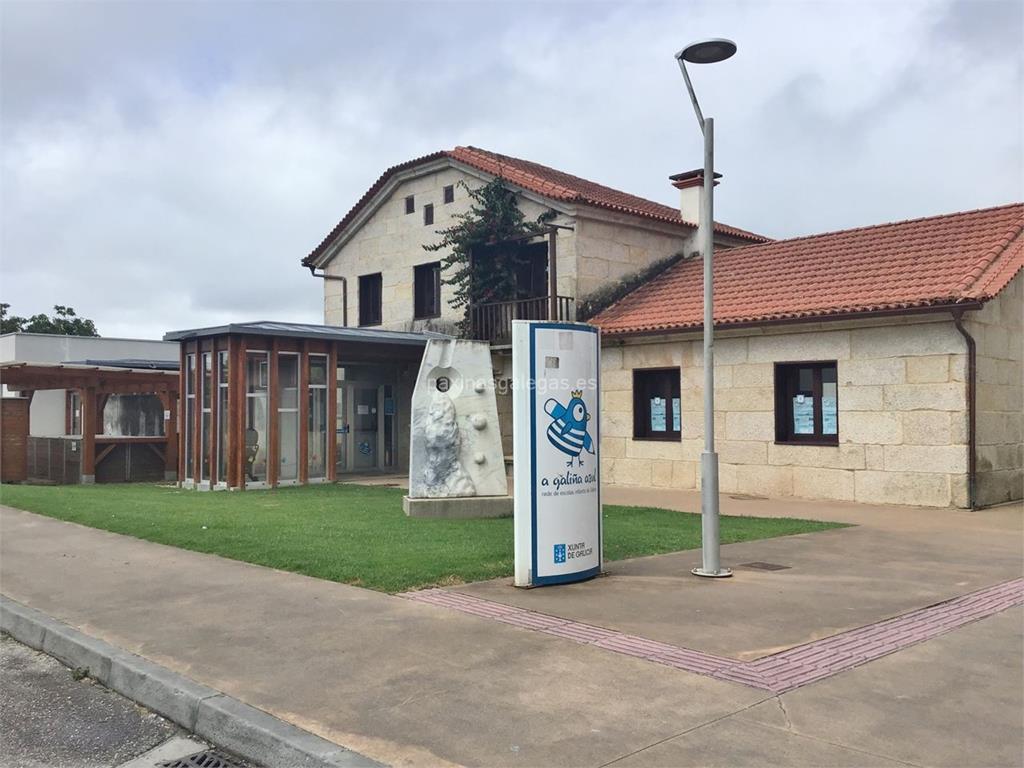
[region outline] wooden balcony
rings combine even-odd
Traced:
[[[575,320],[575,301],[573,297],[559,296],[554,297],[543,296],[534,298],[477,304],[470,307],[472,338],[487,341],[496,346],[502,346],[512,344],[512,320],[538,320],[571,321]],[[554,304],[558,316],[552,317],[552,304]]]

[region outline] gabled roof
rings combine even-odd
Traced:
[[[714,313],[716,326],[741,325],[978,304],[993,298],[1024,267],[1024,203],[1003,206],[721,250],[714,255]],[[605,335],[650,333],[701,328],[703,314],[702,259],[690,258],[674,266],[612,305],[593,319]]]
[[[532,193],[561,202],[587,205],[675,225],[693,230],[698,224],[682,220],[678,209],[639,197],[536,163],[471,147],[460,147],[450,150],[442,150],[388,168],[318,246],[302,262],[305,267],[315,264],[320,256],[385,186],[392,177],[403,171],[446,158],[490,175],[503,177],[512,184]],[[753,242],[766,242],[769,238],[716,222],[715,229],[720,234]]]

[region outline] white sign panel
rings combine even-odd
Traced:
[[[598,328],[586,324],[513,321],[513,395],[515,531],[515,585],[532,586],[570,582],[589,578],[601,572],[602,546],[599,450],[599,407],[600,340]]]

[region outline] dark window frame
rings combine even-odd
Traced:
[[[434,208],[433,204],[427,204],[423,206],[423,222],[425,226],[433,225],[434,221]]]
[[[415,195],[409,195],[404,198],[405,206],[405,215],[411,214],[415,212]]]
[[[382,324],[382,273],[378,272],[360,276],[358,280],[358,298],[359,304],[358,311],[360,327],[374,326]]]
[[[413,286],[414,320],[437,318],[441,316],[441,261],[435,261],[414,266]],[[432,296],[432,300],[428,297]]]
[[[681,410],[681,369],[677,367],[661,367],[659,368],[636,368],[632,370],[633,382],[633,439],[646,441],[681,442],[682,415]],[[653,432],[650,427],[650,398],[654,395],[664,396],[666,400],[666,432]],[[680,430],[672,429],[674,411],[673,398],[680,398]]]
[[[449,204],[454,202],[454,185],[447,185],[443,187],[443,204]]]
[[[809,445],[835,447],[839,445],[838,370],[837,360],[816,360],[815,361],[775,362],[774,367],[775,424],[775,443],[786,445]],[[809,391],[813,399],[813,412],[814,432],[810,434],[796,434],[793,425],[792,400],[795,396],[801,393],[799,382],[799,370],[803,369],[812,369],[812,385]],[[823,371],[829,367],[835,371],[836,394],[836,434],[824,434],[822,412]]]

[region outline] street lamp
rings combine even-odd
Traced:
[[[718,456],[715,451],[714,428],[713,295],[713,199],[714,177],[713,146],[713,118],[703,116],[686,68],[686,62],[697,64],[717,63],[731,57],[737,50],[735,43],[724,39],[710,39],[690,44],[675,55],[685,81],[704,139],[704,164],[699,229],[703,262],[704,317],[703,322],[704,378],[704,426],[705,446],[701,458],[702,565],[692,570],[693,574],[705,577],[729,577],[733,572],[720,564]]]

